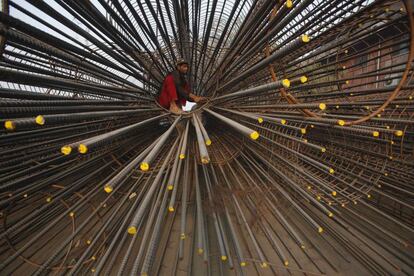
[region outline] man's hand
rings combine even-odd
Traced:
[[[193,101],[197,103],[202,103],[207,101],[207,98],[200,96],[196,96],[198,95],[191,94],[190,96]]]

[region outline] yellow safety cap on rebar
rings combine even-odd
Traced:
[[[398,130],[393,133],[397,136],[402,136],[404,134],[402,130]]]
[[[245,267],[247,265],[246,262],[242,262],[240,263],[241,267]]]
[[[286,266],[290,265],[289,264],[289,263],[286,259],[284,262],[285,267]]]
[[[305,249],[306,247],[306,246],[302,244],[300,247],[302,248],[300,249]]]
[[[70,217],[74,217],[75,215],[75,213],[74,212],[70,212],[69,215]]]
[[[86,242],[89,246],[91,244],[91,240],[87,240]]]
[[[227,260],[227,256],[223,255],[222,254],[221,259],[222,261],[226,261]]]
[[[322,227],[318,227],[318,233],[322,233],[323,232],[323,228]]]
[[[387,174],[385,171],[384,176],[388,176],[388,172]]]
[[[143,171],[148,171],[150,166],[149,165],[147,162],[142,162],[140,165],[140,169]]]
[[[312,128],[316,127],[312,124],[309,126]]]
[[[175,210],[173,206],[169,206],[168,209],[169,212],[174,212],[174,210]]]
[[[286,120],[284,119],[283,119],[279,122],[284,125],[286,124]]]
[[[392,146],[393,144],[394,146],[395,142],[391,140],[390,142]]]
[[[332,202],[328,202],[328,205],[331,206],[332,204]]]
[[[378,137],[379,136],[379,132],[377,131],[373,131],[372,134],[374,137]]]
[[[91,270],[92,273],[96,272],[96,270],[97,269],[93,268]]]
[[[334,174],[335,172],[336,171],[332,168],[329,168],[329,172],[330,174]]]
[[[174,186],[175,185],[170,184],[168,186],[167,184],[167,188],[169,191],[173,190]]]
[[[300,78],[300,82],[302,83],[306,83],[308,80],[309,79],[305,76],[301,76]]]
[[[258,117],[258,119],[257,119],[260,124],[262,124],[264,120],[262,119],[264,118]]]
[[[70,146],[66,145],[67,146],[63,146],[61,149],[61,153],[63,153],[65,155],[69,155],[71,153],[72,149]]]
[[[344,52],[346,55],[348,52],[347,48]]]
[[[78,147],[78,149],[79,153],[84,154],[86,154],[88,151],[88,147],[84,144],[80,144]]]
[[[339,105],[336,105],[336,109],[339,109]]]
[[[198,252],[197,250],[198,254],[201,254],[205,251],[201,248],[198,248]]]
[[[210,159],[206,157],[202,157],[201,160],[202,163],[204,164],[208,164],[210,161]]]
[[[262,262],[261,267],[263,268],[267,268],[268,266],[269,265],[265,262]]]
[[[179,159],[182,159],[180,160],[185,159],[185,154],[180,154],[179,157]]]
[[[342,202],[341,207],[345,207],[345,204],[343,203]]]
[[[23,197],[26,198],[29,196],[26,194],[24,194]]]
[[[367,194],[367,198],[370,199],[371,197],[371,195],[369,194]]]
[[[389,127],[387,124],[386,129],[390,129],[390,125]]]
[[[389,159],[392,160],[394,158],[391,156],[389,156]]]
[[[412,100],[413,98],[413,96],[409,96],[409,100]]]
[[[337,195],[337,192],[336,191],[332,191],[332,195],[335,196]]]
[[[210,146],[212,143],[213,142],[209,139],[205,141],[205,144],[208,146]]]
[[[181,233],[180,235],[180,239],[184,240],[186,237],[185,233]]]
[[[308,185],[307,188],[309,190],[311,190],[311,186]]]
[[[319,202],[321,199],[321,197],[319,195],[316,197]]]
[[[6,121],[5,121],[4,125],[7,130],[13,130],[15,129],[15,125],[13,121],[8,120]]]
[[[290,81],[287,79],[283,79],[282,82],[283,87],[288,88],[290,87]]]
[[[377,114],[377,117],[380,118],[381,116],[381,114]]]
[[[345,84],[349,84],[350,82],[351,81],[347,80],[346,79]]]
[[[260,135],[259,134],[257,131],[255,131],[251,133],[250,136],[251,139],[256,140],[258,139]]]
[[[345,64],[344,66],[343,64],[342,69],[345,70],[346,68]]]
[[[45,121],[44,117],[42,115],[38,115],[35,119],[36,124],[40,125],[44,125]]]
[[[47,201],[48,203],[52,201],[52,198],[51,197],[47,197],[46,199],[46,203]]]
[[[338,125],[343,126],[345,125],[345,121],[343,120],[339,120],[337,121]]]
[[[300,130],[302,134],[306,134],[306,128],[301,128]]]
[[[110,185],[107,185],[104,187],[104,191],[107,193],[110,193],[114,190],[113,189]]]
[[[321,150],[321,152],[325,153],[326,152],[326,148],[322,147]]]
[[[92,255],[91,260],[96,260],[96,258],[97,257],[93,256]]]
[[[134,226],[130,226],[127,231],[129,233],[127,234],[135,235],[137,232],[137,228]]]
[[[292,8],[293,6],[293,1],[289,0],[287,0],[286,3],[286,7],[288,8]]]
[[[331,212],[329,212],[328,215],[328,217],[333,217],[333,213]]]
[[[320,103],[319,106],[320,111],[321,110],[325,110],[326,108],[326,104],[324,103]]]
[[[302,42],[306,43],[310,41],[310,37],[308,35],[304,34],[301,36],[301,38]]]

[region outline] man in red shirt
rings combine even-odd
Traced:
[[[205,101],[204,97],[197,96],[190,92],[190,88],[187,81],[185,76],[189,70],[189,66],[188,62],[183,59],[179,59],[176,64],[176,70],[167,74],[166,78],[164,79],[161,92],[157,100],[159,104],[163,107],[168,109],[175,114],[179,114],[183,113],[182,106],[186,105],[186,101],[196,102],[197,103]]]

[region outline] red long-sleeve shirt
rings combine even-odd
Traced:
[[[169,109],[171,101],[176,101],[177,104],[182,106],[186,104],[186,99],[188,99],[189,91],[189,87],[187,83],[173,78],[178,78],[179,76],[178,72],[172,72],[167,75],[163,82],[163,85],[158,99],[158,103],[163,107]]]

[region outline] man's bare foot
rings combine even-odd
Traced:
[[[171,112],[178,115],[183,113],[183,110],[176,105],[175,102],[170,104],[170,110],[169,108],[170,112]]]

